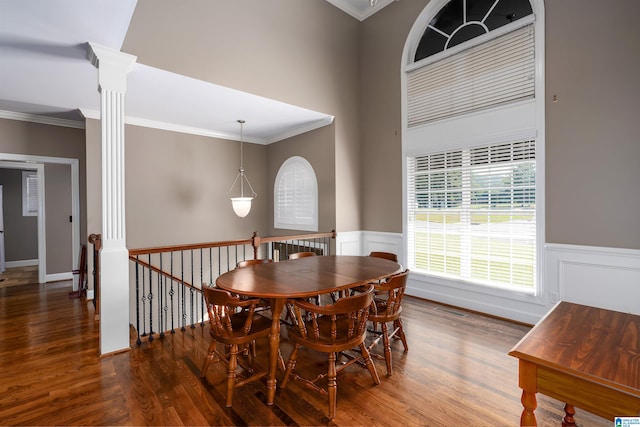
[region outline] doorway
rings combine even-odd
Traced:
[[[61,208],[57,206],[58,198],[49,201],[50,209],[45,206],[45,191],[38,191],[37,242],[38,283],[44,283],[57,280],[71,279],[80,253],[79,182],[79,161],[76,159],[23,155],[6,154],[0,153],[0,168],[9,168],[27,170],[33,170],[37,172],[37,185],[39,189],[45,189],[45,165],[51,176],[46,188],[64,186],[67,194],[63,197],[65,206]],[[64,182],[61,184],[56,176],[63,169]],[[47,213],[51,216],[49,226],[51,232],[47,233]],[[61,262],[69,265],[61,270],[55,265]],[[71,261],[65,262],[60,260],[61,256],[65,256]],[[67,253],[56,253],[60,247],[66,248],[62,251]],[[47,251],[47,236],[49,236],[49,251]],[[60,229],[67,235],[61,238]],[[47,260],[50,260],[50,270],[47,269]],[[9,226],[5,214],[5,227]]]

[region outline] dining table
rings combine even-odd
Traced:
[[[369,282],[381,280],[402,270],[398,263],[386,259],[368,256],[328,255],[330,256],[314,256],[256,265],[236,269],[220,275],[216,281],[216,286],[220,288],[236,294],[270,300],[272,319],[269,341],[269,362],[267,380],[267,404],[272,405],[275,399],[280,339],[280,319],[286,300],[292,298],[309,298],[324,294],[342,291]]]

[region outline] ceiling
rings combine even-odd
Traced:
[[[118,0],[118,7],[113,6],[113,0],[0,0],[0,117],[83,128],[84,117],[99,118],[100,96],[98,92],[97,71],[87,59],[87,41],[119,51],[123,43],[137,0]],[[265,145],[332,123],[332,115],[306,109],[137,63],[128,76],[125,111],[127,123],[227,139],[239,139],[238,119],[245,119],[244,140]],[[326,0],[358,19],[363,20],[394,0],[379,0],[372,7],[370,0]]]

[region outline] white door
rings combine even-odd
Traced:
[[[3,188],[0,184],[0,273],[5,272],[5,260],[4,239],[4,235],[3,212]]]

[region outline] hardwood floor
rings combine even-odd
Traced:
[[[38,283],[38,266],[28,266],[26,267],[17,267],[7,268],[4,272],[0,274],[0,288],[29,284]]]
[[[199,379],[200,368],[208,346],[208,327],[198,327],[133,347],[131,351],[103,358],[98,355],[98,322],[94,321],[93,304],[80,299],[68,299],[69,281],[42,285],[37,284],[0,289],[0,425],[306,425],[427,426],[518,426],[521,411],[520,390],[517,385],[517,361],[506,354],[527,331],[527,327],[411,298],[405,298],[403,317],[410,350],[403,354],[401,342],[393,342],[394,375],[387,378],[383,361],[375,361],[382,383],[375,387],[367,371],[355,365],[342,372],[338,379],[338,408],[336,417],[331,423],[326,417],[328,400],[294,383],[277,392],[273,407],[265,406],[265,383],[255,382],[236,390],[233,408],[225,409],[225,369],[218,363],[210,365],[206,383]],[[559,425],[563,404],[538,394],[537,418],[540,426]],[[611,422],[578,410],[576,417],[580,426],[611,426]],[[323,369],[324,356],[318,355],[316,360],[298,367],[305,372]],[[265,361],[266,343],[258,343],[259,360]],[[291,348],[285,337],[281,346],[286,357]]]

